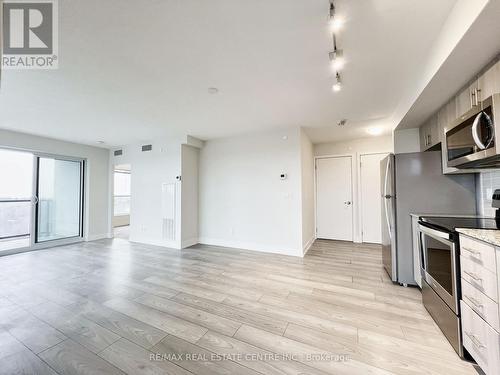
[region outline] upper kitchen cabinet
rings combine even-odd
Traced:
[[[420,138],[421,150],[424,151],[428,150],[436,145],[441,142],[440,133],[438,123],[438,114],[434,114],[420,129]]]
[[[479,97],[480,96],[479,89],[479,84],[478,79],[475,79],[458,94],[456,98],[456,119],[462,116],[474,107],[480,104]]]
[[[480,76],[478,82],[479,97],[479,101],[481,101],[488,98],[494,94],[500,93],[500,61],[496,59],[495,63]]]

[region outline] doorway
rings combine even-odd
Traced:
[[[0,181],[0,256],[55,245],[66,244],[83,240],[83,198],[84,160],[8,149],[0,149],[0,169],[3,175]]]
[[[381,207],[382,201],[381,197],[380,168],[380,163],[389,153],[374,153],[372,154],[362,154],[360,157],[360,190],[361,202],[360,206],[361,216],[362,238],[362,243],[372,243],[379,244],[382,242],[381,233]]]
[[[125,239],[129,239],[130,225],[131,201],[131,166],[127,164],[122,164],[114,166],[114,182],[113,211],[114,211],[113,218],[113,223],[114,237]]]
[[[353,241],[353,212],[352,169],[352,156],[341,156],[337,157],[316,158],[316,220],[317,238],[333,240]]]

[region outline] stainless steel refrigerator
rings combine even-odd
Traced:
[[[411,219],[410,214],[467,215],[476,215],[476,191],[474,174],[450,175],[442,175],[441,151],[390,155],[381,161],[382,222],[382,242],[383,264],[392,280],[401,284],[407,284],[416,285],[413,273],[413,249]]]

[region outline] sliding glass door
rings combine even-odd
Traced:
[[[82,187],[83,165],[82,161],[66,160],[49,157],[38,157],[37,170],[38,170],[37,189],[36,219],[36,242],[39,243],[49,241],[80,237],[82,233]]]
[[[0,253],[14,249],[30,247],[31,241],[31,231],[33,199],[33,176],[34,156],[30,153],[0,149]]]
[[[8,254],[55,245],[76,242],[83,239],[83,201],[84,161],[82,160],[14,150],[0,149],[0,255]]]

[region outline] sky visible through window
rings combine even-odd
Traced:
[[[0,182],[0,199],[29,199],[32,197],[33,181],[33,155],[29,153],[0,149],[0,169],[1,173]]]

